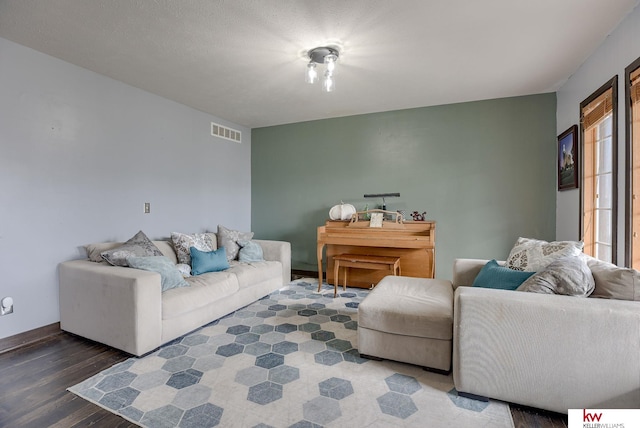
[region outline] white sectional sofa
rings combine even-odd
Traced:
[[[126,267],[114,266],[88,259],[63,262],[59,267],[60,320],[62,330],[106,344],[137,356],[145,354],[168,342],[249,304],[289,283],[291,278],[291,251],[289,242],[261,240],[253,240],[263,249],[264,261],[252,262],[242,262],[232,261],[230,268],[220,272],[211,272],[187,278],[188,286],[161,291],[161,278],[159,273]],[[177,256],[170,241],[153,241],[157,248],[176,264]],[[117,247],[121,243],[92,244],[92,253],[98,253]]]
[[[619,288],[627,283],[626,300],[591,297],[586,298],[485,288],[469,287],[488,260],[460,259],[455,261],[454,268],[453,376],[456,389],[461,393],[491,398],[564,413],[573,408],[640,408],[640,302],[638,272],[588,258],[588,265],[595,279],[595,294],[611,286]]]

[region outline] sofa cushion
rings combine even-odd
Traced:
[[[217,241],[218,247],[225,247],[228,261],[237,260],[239,249],[238,241],[247,241],[252,239],[254,234],[253,232],[244,232],[228,229],[224,226],[218,225]]]
[[[499,265],[497,261],[494,259],[485,264],[474,280],[472,286],[474,287],[491,288],[498,289],[515,290],[526,280],[534,274],[534,272],[524,272],[507,268]]]
[[[191,257],[191,275],[200,275],[209,272],[216,272],[225,270],[230,267],[226,257],[224,246],[214,251],[201,251],[194,247],[191,247],[190,251]]]
[[[550,294],[558,294],[571,296],[586,297],[590,295],[594,290],[595,284],[593,276],[586,262],[579,256],[565,257],[553,262],[543,270],[536,273],[524,282],[517,290],[522,291]]]
[[[595,288],[591,296],[592,297],[623,300],[640,301],[640,272],[634,269],[619,267],[613,264],[596,259],[587,255],[582,255],[583,259],[585,259],[590,269],[595,281]]]
[[[253,241],[247,241],[241,240],[237,242],[237,243],[240,248],[239,250],[238,259],[241,262],[247,262],[264,261],[264,257],[262,247],[257,243]]]
[[[102,258],[112,265],[117,266],[128,266],[126,259],[133,256],[143,257],[148,256],[163,256],[163,254],[141,230],[139,232],[123,244],[121,246],[105,251],[101,253]]]
[[[133,256],[126,259],[128,265],[133,268],[159,273],[161,276],[161,287],[163,292],[173,288],[189,286],[176,266],[170,259],[164,256],[137,257]]]
[[[209,305],[214,304],[218,301],[239,291],[238,281],[235,275],[226,271],[213,272],[191,277],[185,278],[190,287],[176,288],[166,291],[162,296],[162,319],[170,319]]]
[[[360,304],[358,310],[358,325],[364,328],[398,335],[447,340],[451,340],[453,333],[453,289],[450,281],[445,280],[395,276],[389,275],[382,279]]]
[[[239,288],[243,288],[255,285],[267,280],[282,277],[282,264],[277,261],[245,262],[231,261],[230,268],[226,271],[236,275],[238,279]]]
[[[580,241],[559,241],[549,242],[541,240],[519,237],[507,258],[506,266],[510,269],[533,272],[540,271],[559,258],[570,256],[578,256],[582,251],[584,243]]]
[[[151,241],[162,253],[165,256],[175,264],[179,263],[178,262],[176,253],[171,242],[166,240],[159,241]]]
[[[208,233],[184,234],[185,233],[171,232],[171,240],[177,256],[179,263],[191,265],[191,261],[190,248],[193,247],[201,251],[212,251],[217,249],[216,239],[214,234]]]

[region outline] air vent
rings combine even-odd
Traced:
[[[236,130],[211,122],[211,135],[230,140],[241,144],[241,131]]]

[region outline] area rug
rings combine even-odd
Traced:
[[[70,388],[71,392],[143,427],[336,427],[513,427],[508,405],[498,401],[483,402],[457,396],[452,377],[426,371],[420,367],[396,362],[367,360],[360,357],[357,350],[357,307],[369,291],[352,288],[333,298],[333,287],[325,284],[320,293],[312,279],[300,279],[244,308],[170,343],[142,358],[130,358]]]

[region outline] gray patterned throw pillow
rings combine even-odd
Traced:
[[[248,241],[252,239],[254,234],[253,232],[244,232],[228,229],[218,224],[218,231],[217,236],[218,244],[218,248],[224,247],[227,255],[227,260],[230,261],[237,259],[240,247],[237,243],[239,241]]]
[[[190,247],[194,247],[201,251],[209,252],[217,249],[216,244],[212,237],[213,234],[204,233],[192,234],[188,234],[173,232],[171,234],[171,238],[179,263],[184,264],[191,265]]]
[[[163,254],[142,231],[140,231],[121,246],[101,253],[102,258],[112,265],[117,266],[128,266],[127,257],[163,256]]]
[[[584,243],[580,241],[559,241],[549,242],[541,240],[519,237],[509,255],[506,262],[506,266],[511,269],[523,271],[534,272],[542,270],[554,261],[564,257],[574,256],[578,256],[582,251]]]
[[[594,278],[585,260],[578,256],[567,257],[561,258],[553,262],[543,270],[535,274],[522,283],[517,290],[522,291],[550,294],[557,294],[582,297],[588,297],[593,291],[595,287],[595,283]]]

